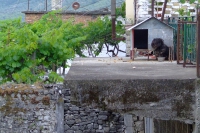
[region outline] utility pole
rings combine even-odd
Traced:
[[[166,10],[167,0],[165,0],[164,3],[163,11],[162,12],[161,21],[165,20],[164,19],[165,12]]]
[[[200,8],[198,3],[197,8],[197,38],[196,36],[197,42],[197,52],[196,50],[197,54],[196,52],[196,57],[197,67],[196,65],[197,73],[197,77],[200,78]]]
[[[154,4],[155,0],[150,1],[152,2],[152,6],[151,4],[152,8],[151,6],[152,12],[151,11],[152,15],[150,16],[154,17]]]
[[[115,23],[116,19],[116,0],[111,0],[111,12],[112,26],[112,39],[115,39],[116,37]]]
[[[28,0],[28,12],[29,10],[29,5],[30,7],[29,3],[30,5],[30,0]]]
[[[125,40],[124,36],[123,38],[116,38],[116,23],[115,25],[116,17],[116,0],[111,0],[111,12],[112,26],[112,39],[115,40]]]
[[[47,0],[45,2],[45,9],[47,12],[47,3],[48,5]]]

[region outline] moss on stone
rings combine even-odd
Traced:
[[[45,105],[50,105],[50,98],[47,96],[46,96],[42,98],[42,103]]]
[[[6,99],[6,104],[4,106],[0,107],[0,110],[3,114],[4,112],[5,117],[6,116],[13,114],[17,114],[19,112],[24,112],[25,114],[26,110],[26,109],[14,107],[12,107],[13,103],[13,100],[11,96],[7,95],[6,94],[5,101]]]
[[[33,104],[38,104],[40,102],[36,100],[36,97],[33,97],[30,102]]]

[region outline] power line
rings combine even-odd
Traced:
[[[22,4],[26,3],[28,4],[27,0],[26,2],[18,0],[18,2],[12,6],[14,6],[15,7],[10,7],[6,8],[3,12],[2,10],[1,13],[4,13],[8,11],[9,10],[16,10],[18,6],[22,5]],[[104,6],[102,5],[104,4],[98,2],[102,2],[106,0],[99,0],[92,3],[88,4],[87,4],[83,6],[82,6],[77,10],[84,9],[90,10],[84,7],[86,7],[90,8],[87,6],[93,6],[98,3],[99,4],[101,4],[102,6],[100,7],[110,7],[110,5],[108,6]],[[36,3],[40,3],[36,6],[34,6],[36,7],[31,10],[36,10],[36,11],[40,10],[40,11],[42,10],[38,8],[43,5],[43,12],[45,8],[44,9],[45,4],[45,1],[43,0],[39,0],[41,1]],[[30,5],[35,5],[36,1],[34,0],[30,0]],[[71,2],[71,4],[69,4],[70,6],[76,1],[78,0],[73,0],[75,1]],[[48,5],[48,10],[51,5],[50,2]],[[125,1],[123,0],[117,3],[122,3],[120,2]],[[19,10],[16,11],[23,11],[19,9]],[[69,1],[68,3],[70,3]],[[43,2],[44,4],[42,4]]]
[[[3,13],[8,12],[6,11],[11,10],[18,9],[16,7],[20,5],[21,3],[25,3],[24,2],[20,2],[20,0],[18,0],[18,2],[16,4],[12,5],[14,7],[11,7],[7,8],[9,7],[5,8],[4,9],[2,12]]]
[[[94,3],[83,7],[87,7],[88,6],[89,9],[90,6],[94,6],[96,3],[99,7],[99,4],[103,5],[104,4],[100,2],[106,1],[108,4],[109,2],[108,6],[101,6],[104,7],[110,7],[111,5],[111,4],[110,0],[109,1],[107,0],[100,0]],[[118,1],[117,4],[120,3],[124,2],[124,0],[120,0],[122,1]],[[80,6],[80,8],[81,8],[81,7]]]
[[[15,4],[15,6],[12,11],[13,13],[14,11],[19,4],[20,0],[18,0],[17,4]]]
[[[66,7],[68,8],[67,9],[63,9],[63,11],[67,11],[65,10],[77,12],[79,11],[83,11],[86,10],[84,14],[83,15],[83,16],[90,12],[92,12],[92,8],[93,10],[97,5],[98,9],[96,7],[96,10],[100,10],[99,11],[103,9],[104,8],[110,7],[111,5],[109,4],[102,3],[105,2],[105,0],[98,0],[89,4],[85,4],[79,8],[79,9],[75,11],[71,9],[72,10],[68,10],[68,9],[73,6],[71,5],[76,1],[78,0],[73,0],[73,2],[63,1],[66,2],[63,4],[67,5],[70,5]],[[9,14],[13,14],[13,12],[17,13],[21,13],[22,10],[23,12],[22,7],[23,9],[25,8],[20,6],[24,6],[25,2],[28,6],[28,0],[26,1],[22,0],[18,0],[17,3],[14,4],[9,7],[5,8],[4,10],[0,12],[1,13],[4,15]],[[45,5],[46,7],[45,2],[45,0],[35,1],[37,0],[30,0],[30,5],[36,5],[35,7],[31,6],[31,9],[36,11],[40,10],[38,11],[46,11],[45,8],[46,8]],[[51,7],[51,3],[49,1],[47,7],[49,12],[51,10],[50,5]],[[124,2],[124,0],[120,0],[122,1],[117,2],[117,4],[120,3]],[[84,3],[82,0],[80,3]],[[13,10],[10,12],[8,11]],[[62,7],[65,8],[65,6]],[[107,0],[106,1],[106,3],[107,3]],[[109,6],[104,6],[107,5]],[[65,3],[67,2],[67,4]],[[42,4],[43,2],[44,4]],[[108,0],[109,1],[111,0]],[[35,4],[36,3],[38,4]]]
[[[80,17],[86,15],[92,11],[89,11],[87,12],[80,16]],[[115,3],[117,4],[125,2],[123,0],[122,1]],[[103,8],[111,7],[111,5],[107,6]]]

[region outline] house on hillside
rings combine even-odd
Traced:
[[[34,21],[39,20],[42,16],[48,12],[47,6],[48,8],[49,4],[50,4],[51,8],[51,10],[61,10],[62,12],[60,13],[62,17],[63,20],[74,19],[74,22],[77,23],[82,23],[87,24],[88,21],[92,21],[96,19],[97,17],[102,16],[108,15],[111,14],[110,11],[104,10],[89,11],[89,10],[86,11],[78,10],[80,6],[81,5],[77,2],[71,3],[71,8],[75,8],[72,10],[67,10],[63,9],[62,11],[63,4],[62,6],[63,2],[62,0],[51,0],[51,2],[49,3],[47,3],[47,0],[45,6],[45,11],[33,11],[29,9],[29,8],[31,5],[31,3],[28,3],[28,10],[21,12],[25,14],[25,22],[29,23],[33,23]]]
[[[88,21],[92,21],[99,17],[100,16],[104,16],[110,14],[110,12],[99,11],[95,11],[85,12],[86,11],[80,12],[74,12],[76,11],[72,12],[68,11],[69,12],[61,12],[62,18],[63,20],[74,19],[75,24],[76,23],[80,23],[87,24]],[[46,11],[23,11],[22,13],[26,14],[25,15],[25,22],[29,23],[33,23],[35,21],[40,19],[43,15],[47,13]]]
[[[128,22],[128,23],[135,24],[140,22],[151,16],[152,12],[152,3],[151,5],[152,0],[126,0],[126,19],[130,20]],[[189,2],[185,2],[184,4],[180,3],[179,0],[172,0],[168,2],[167,1],[166,9],[164,17],[174,17],[183,16],[190,12],[190,16],[195,16],[196,14],[196,5],[197,1],[194,2],[194,4],[190,4]],[[162,11],[163,13],[164,0],[155,0],[154,7],[154,17],[155,17],[159,19],[161,18]],[[181,13],[184,12],[185,14]]]

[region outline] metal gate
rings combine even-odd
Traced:
[[[192,66],[196,66],[197,77],[200,78],[200,8],[198,5],[197,11],[197,15],[196,20],[194,16],[192,17],[187,17],[169,18],[168,20],[168,24],[174,28],[174,50],[176,53],[175,59],[177,59],[177,64],[182,64],[184,68],[185,67]]]
[[[195,17],[179,17],[177,18],[169,18],[168,20],[168,24],[174,28],[174,51],[176,51],[176,54],[177,64],[183,64],[184,67],[189,64],[189,65],[197,63],[196,62],[196,26]]]
[[[177,36],[177,63],[179,64],[183,64],[183,67],[187,67],[185,66],[188,65],[196,64],[196,28],[196,22],[193,21],[195,20],[189,21],[188,22],[188,17],[187,17],[183,19],[185,20],[180,20],[178,21]]]
[[[176,55],[177,51],[176,53],[177,49],[177,26],[178,28],[177,19],[175,18],[170,18],[169,16],[168,20],[168,24],[174,28],[173,33],[174,37],[173,35],[173,47],[174,45],[173,52],[174,50],[174,55],[173,59],[177,60],[175,59],[177,59]]]
[[[154,133],[192,133],[193,131],[193,126],[190,124],[188,124],[178,121],[162,120],[154,119]]]
[[[197,55],[196,53],[197,58],[196,63],[197,61],[197,77],[200,78],[200,8],[198,4],[197,13]]]

